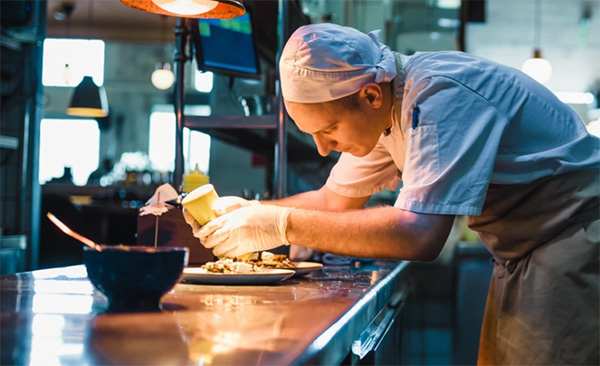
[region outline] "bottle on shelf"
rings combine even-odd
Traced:
[[[205,184],[209,183],[209,177],[199,170],[198,164],[196,164],[195,169],[183,177],[183,184],[182,191],[188,193],[197,188]]]

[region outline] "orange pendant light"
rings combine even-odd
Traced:
[[[234,18],[245,14],[245,8],[241,0],[120,0],[120,2],[127,6],[152,13],[176,17],[195,18],[218,18],[225,19]]]

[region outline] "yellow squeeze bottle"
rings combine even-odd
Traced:
[[[183,192],[190,193],[195,189],[208,183],[209,181],[209,177],[201,172],[198,167],[198,164],[196,164],[195,169],[188,174],[184,176],[183,181],[183,189],[182,187]]]
[[[216,214],[212,208],[213,203],[219,198],[212,184],[207,184],[195,189],[184,197],[181,203],[189,214],[201,225],[204,225],[215,218]]]

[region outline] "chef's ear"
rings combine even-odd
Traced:
[[[363,86],[359,92],[359,95],[367,101],[373,108],[377,109],[381,107],[383,103],[383,92],[379,84],[375,83],[368,83]]]

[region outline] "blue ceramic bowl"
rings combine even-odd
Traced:
[[[160,309],[160,299],[180,281],[184,268],[188,262],[189,250],[184,247],[165,247],[127,246],[121,245],[115,246],[101,245],[102,251],[97,251],[84,246],[83,261],[87,271],[88,277],[97,290],[106,296],[109,302],[109,311],[155,311]]]

